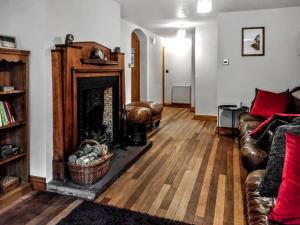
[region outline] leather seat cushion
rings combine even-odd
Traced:
[[[265,173],[265,170],[256,170],[249,174],[245,182],[245,219],[248,225],[276,225],[278,224],[270,221],[269,222],[268,216],[273,208],[275,204],[276,199],[271,197],[261,197],[258,191],[258,188],[261,181],[262,180]]]
[[[152,113],[150,109],[145,107],[135,106],[126,106],[127,116],[127,120],[132,123],[142,124],[146,124],[150,123],[152,115]]]
[[[249,172],[260,169],[265,169],[266,167],[269,155],[267,152],[257,146],[255,143],[251,142],[246,142],[242,145],[241,146],[241,156],[243,167]]]

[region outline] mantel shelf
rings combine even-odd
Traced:
[[[97,65],[101,66],[110,65],[117,65],[120,63],[117,61],[108,60],[94,59],[82,59],[82,61],[81,59],[82,63],[87,64]]]

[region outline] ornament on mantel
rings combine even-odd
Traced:
[[[73,44],[74,38],[73,34],[67,34],[65,39],[65,43],[66,45],[70,45]]]

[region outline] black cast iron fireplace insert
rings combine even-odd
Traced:
[[[119,116],[120,109],[119,108],[119,78],[116,76],[105,76],[101,77],[87,77],[78,79],[77,86],[77,105],[78,125],[77,129],[78,145],[85,139],[94,139],[101,143],[112,144],[118,144],[118,135],[120,119]]]

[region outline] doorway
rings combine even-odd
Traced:
[[[134,31],[133,30],[131,38],[132,54],[134,54],[133,59],[133,66],[131,69],[131,100],[132,102],[136,101],[140,101],[140,72],[141,74],[140,65],[140,41],[138,36],[136,32]]]
[[[131,45],[133,53],[133,57],[131,61],[133,64],[131,68],[131,101],[147,101],[147,57],[148,59],[147,52],[147,36],[142,30],[138,28],[133,31],[131,37]]]
[[[192,36],[188,35],[187,37],[183,38],[164,38],[164,46],[162,52],[162,73],[163,95],[163,102],[165,106],[174,107],[182,107],[191,108],[192,100],[193,71],[192,52]]]

